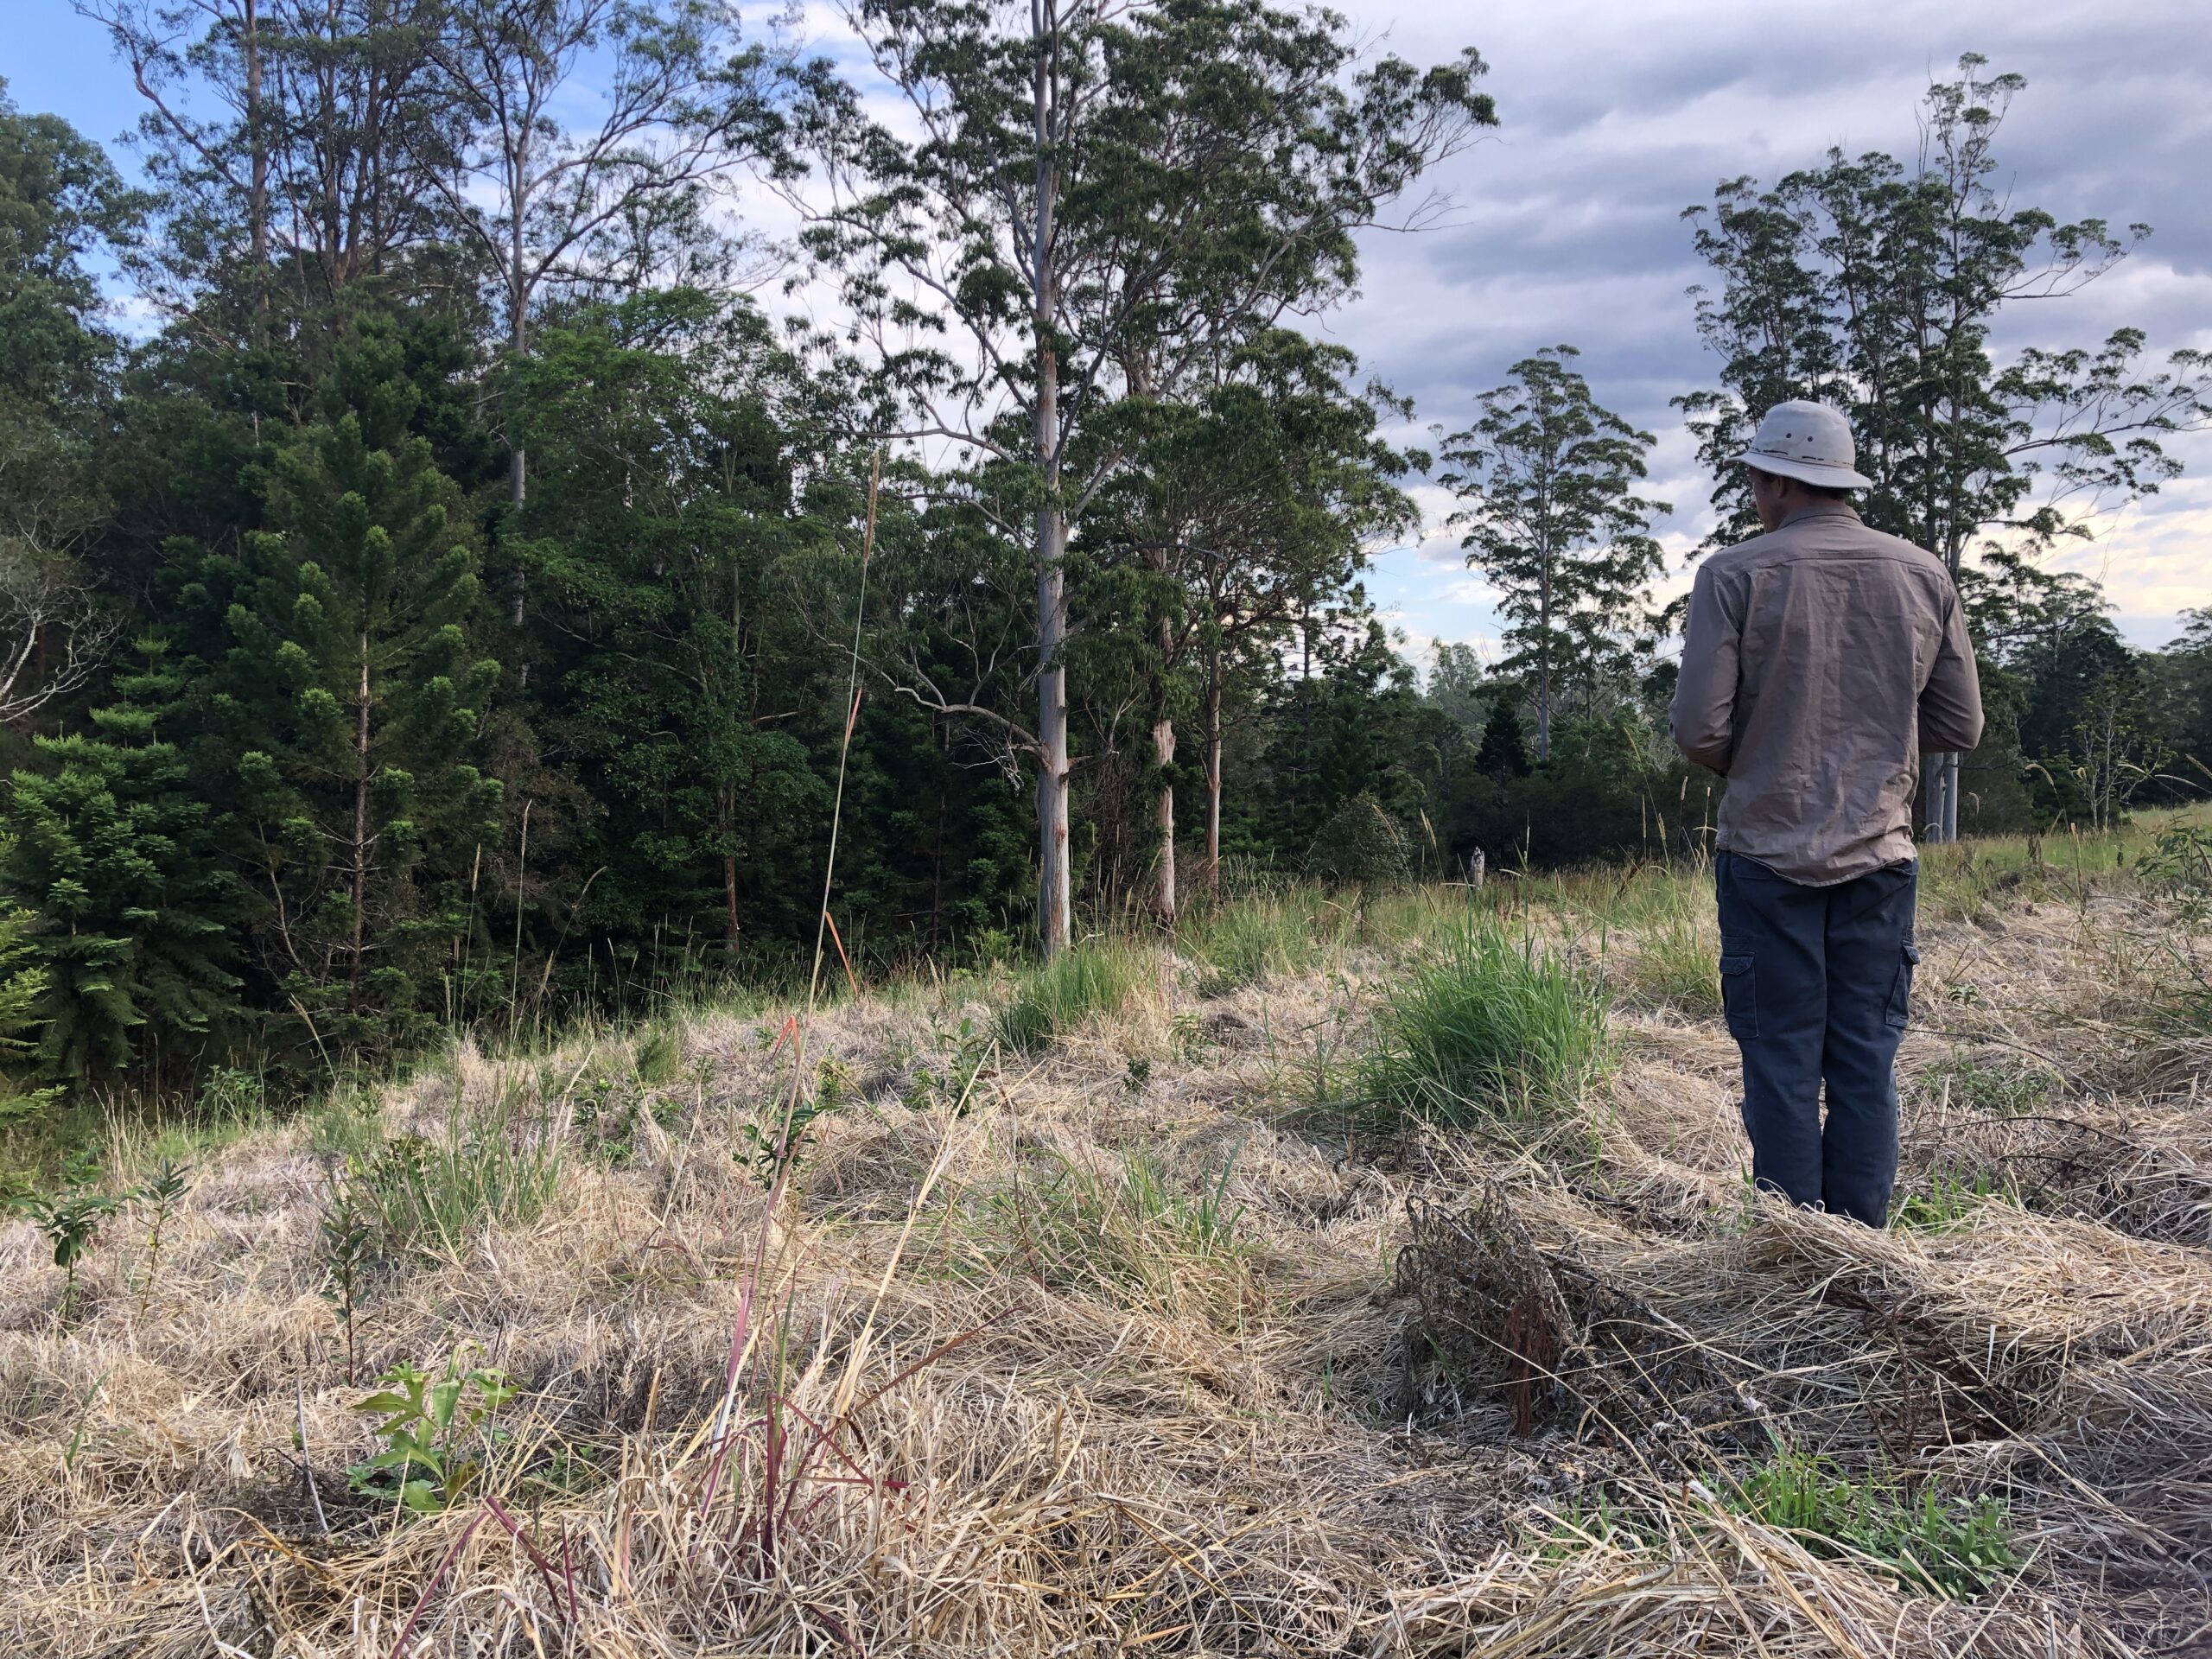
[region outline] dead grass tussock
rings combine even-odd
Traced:
[[[2003,864],[1925,925],[1922,1020],[1906,1051],[1906,1189],[1948,1194],[1932,1224],[1877,1233],[1746,1198],[1726,1038],[1692,997],[1633,995],[1644,928],[1691,927],[1681,880],[1656,893],[1613,880],[1516,898],[1512,925],[1618,982],[1617,1065],[1586,1089],[1573,1135],[1533,1152],[1433,1126],[1381,1135],[1332,1104],[1404,961],[1498,894],[1417,893],[1345,905],[1308,951],[1285,944],[1304,897],[1182,957],[1152,950],[1125,990],[1025,1052],[989,1039],[1007,981],[940,981],[824,1008],[810,1036],[810,1138],[771,1206],[758,1148],[792,1084],[782,1014],[699,1012],[652,1042],[602,1031],[512,1059],[465,1048],[359,1113],[360,1146],[435,1135],[508,1102],[562,1148],[556,1201],[375,1263],[359,1310],[365,1365],[495,1365],[518,1383],[472,1489],[445,1511],[404,1520],[346,1481],[376,1443],[346,1382],[317,1217],[344,1160],[343,1119],[257,1130],[202,1158],[147,1288],[144,1246],[120,1223],[80,1268],[79,1316],[60,1324],[59,1276],[27,1223],[0,1229],[0,1645],[24,1655],[381,1659],[410,1655],[1159,1654],[2121,1656],[2168,1650],[2212,1617],[2212,1258],[2205,1249],[2207,1130],[2183,1047],[2148,1070],[2126,1004],[2155,989],[2158,957],[2129,938],[2171,920],[2108,875],[2074,893]],[[2008,1503],[2022,1567],[1971,1604],[1916,1595],[1892,1572],[1749,1518],[1734,1484],[1780,1441],[1851,1474]],[[2001,1175],[1959,1199],[1948,1169]]]

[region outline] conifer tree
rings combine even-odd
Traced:
[[[234,740],[245,862],[268,909],[259,936],[281,1011],[299,1015],[325,1052],[378,1048],[406,1033],[435,1002],[431,991],[464,944],[466,874],[497,812],[500,787],[471,764],[479,714],[499,674],[497,663],[474,656],[469,634],[479,598],[476,552],[457,487],[436,469],[428,442],[406,433],[416,395],[388,343],[372,334],[358,341],[326,396],[326,418],[281,456],[270,486],[270,531],[247,536],[227,622],[232,640],[216,707]]]
[[[1478,770],[1487,776],[1499,779],[1528,776],[1531,769],[1523,724],[1518,709],[1516,695],[1508,693],[1496,696],[1482,731],[1476,762]]]
[[[185,758],[162,729],[179,721],[184,680],[162,639],[138,641],[139,668],[117,680],[117,702],[92,712],[93,732],[35,739],[38,766],[14,772],[4,810],[10,836],[0,861],[9,887],[44,918],[30,941],[43,982],[31,1007],[41,1031],[36,1050],[44,1071],[74,1081],[135,1067],[152,1076],[164,1057],[181,1058],[233,1026],[240,1012],[234,931],[245,914],[247,894],[220,855],[219,817],[192,784]]]

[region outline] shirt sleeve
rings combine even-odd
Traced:
[[[1726,776],[1730,767],[1734,743],[1733,719],[1738,676],[1740,635],[1738,620],[1728,614],[1711,564],[1700,569],[1693,587],[1684,628],[1684,644],[1681,670],[1669,711],[1669,726],[1675,741],[1687,758]]]
[[[1963,610],[1954,585],[1945,581],[1943,631],[1931,672],[1918,702],[1919,743],[1923,753],[1964,752],[1973,750],[1981,739],[1985,722],[1974,654]]]

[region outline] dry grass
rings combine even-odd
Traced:
[[[1303,899],[1205,934],[1025,1053],[992,1047],[1007,986],[914,984],[821,1015],[795,1097],[782,1015],[696,1014],[639,1054],[619,1035],[507,1059],[467,1050],[360,1111],[258,1129],[202,1154],[149,1283],[143,1230],[126,1217],[79,1265],[77,1315],[60,1319],[60,1275],[28,1223],[0,1230],[0,1651],[29,1656],[554,1656],[1094,1654],[2117,1656],[2187,1651],[2212,1631],[2212,1120],[2201,1097],[2212,1038],[2147,1020],[2185,923],[2131,883],[2107,843],[2044,871],[2004,847],[1931,871],[1918,1025],[1905,1051],[1904,1191],[1927,1196],[1915,1225],[1878,1233],[1746,1198],[1726,1038],[1671,965],[1696,920],[1668,874],[1390,897],[1303,928]],[[1474,908],[1496,909],[1613,990],[1618,1059],[1539,1158],[1508,1140],[1422,1124],[1345,1141],[1333,1103],[1401,967]],[[359,1296],[362,1369],[496,1365],[521,1388],[470,1446],[483,1471],[449,1509],[416,1518],[349,1490],[345,1471],[377,1447],[346,1370],[323,1221],[333,1183],[389,1146],[466,1147],[486,1122],[559,1166],[550,1202],[383,1239]],[[1969,1601],[1925,1596],[1887,1564],[1751,1520],[1738,1490],[1779,1443],[1856,1478],[2006,1507],[2016,1560]],[[805,1143],[771,1193],[781,1103],[808,1106]],[[151,1157],[145,1136],[118,1131],[112,1181]]]

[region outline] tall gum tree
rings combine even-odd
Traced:
[[[1652,518],[1672,512],[1670,505],[1635,494],[1653,438],[1597,404],[1585,378],[1573,368],[1576,349],[1561,344],[1514,365],[1509,383],[1479,396],[1480,415],[1471,426],[1447,437],[1440,452],[1451,467],[1440,480],[1466,504],[1448,522],[1464,529],[1468,563],[1481,569],[1500,593],[1509,652],[1499,671],[1534,677],[1538,760],[1549,760],[1555,696],[1563,680],[1586,687],[1625,663],[1620,641],[1641,619],[1649,582],[1664,568],[1661,549],[1649,532]]]
[[[981,716],[1037,769],[1040,940],[1049,953],[1071,941],[1068,550],[1073,527],[1132,454],[1147,408],[1185,394],[1236,340],[1300,308],[1318,308],[1347,291],[1357,269],[1351,234],[1495,118],[1474,53],[1423,72],[1394,57],[1362,64],[1334,15],[1275,10],[1247,0],[1156,3],[1034,0],[1029,5],[868,0],[845,14],[902,105],[910,139],[865,115],[855,94],[823,95],[809,126],[814,180],[799,196],[810,252],[842,272],[845,302],[913,413],[898,435],[1014,468],[1024,487],[976,494],[1001,531],[1027,542],[1034,564],[1033,725],[1005,709],[950,703],[909,683],[900,689],[940,713]],[[1172,758],[1173,728],[1154,712],[1153,741]]]
[[[534,310],[549,288],[590,283],[610,261],[637,267],[639,228],[673,216],[684,232],[704,182],[735,167],[779,164],[789,62],[760,47],[738,48],[725,10],[703,0],[667,0],[649,7],[626,0],[454,0],[440,18],[431,49],[439,82],[462,115],[462,130],[430,178],[454,219],[493,273],[506,353],[517,364],[530,354]],[[589,67],[605,79],[596,122],[572,126],[562,118]],[[527,495],[527,451],[518,423],[510,438],[509,503],[518,518]],[[518,562],[510,574],[511,625],[520,631],[526,613],[525,573]]]
[[[1224,712],[1232,676],[1266,673],[1267,659],[1318,606],[1324,609],[1355,580],[1371,545],[1413,530],[1419,516],[1395,481],[1425,457],[1396,453],[1376,436],[1383,414],[1410,415],[1374,387],[1361,393],[1350,382],[1357,365],[1349,352],[1279,327],[1255,336],[1221,366],[1216,383],[1148,420],[1142,446],[1098,505],[1096,533],[1126,563],[1154,574],[1145,603],[1154,618],[1138,666],[1154,713],[1154,768],[1163,772],[1175,757],[1172,716],[1195,702],[1205,798],[1198,886],[1217,892],[1222,810]],[[1166,920],[1176,908],[1173,775],[1155,785],[1154,825],[1160,844],[1154,908]]]

